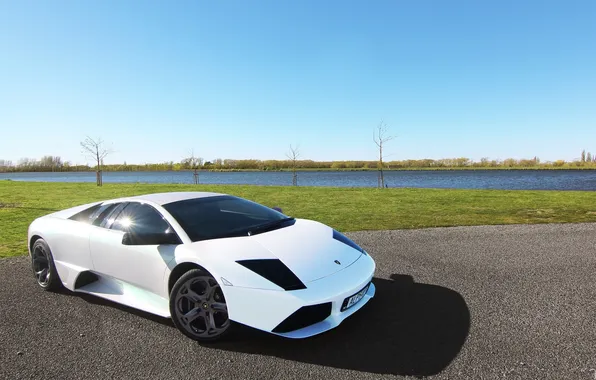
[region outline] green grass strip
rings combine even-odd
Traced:
[[[270,206],[280,206],[286,214],[296,217],[313,219],[329,225],[341,231],[378,230],[419,228],[447,226],[490,225],[498,224],[596,222],[596,193],[575,191],[534,191],[472,190],[391,188],[387,189],[361,188],[293,187],[226,185],[121,184],[107,184],[99,188],[91,183],[67,183],[0,181],[0,258],[26,254],[27,227],[34,219],[45,214],[77,205],[105,199],[156,192],[179,191],[212,191],[240,196]]]

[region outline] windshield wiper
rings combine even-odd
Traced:
[[[291,217],[287,217],[282,219],[269,222],[257,226],[248,231],[249,236],[264,232],[269,231],[281,226],[286,223],[291,221],[295,221],[295,218]]]

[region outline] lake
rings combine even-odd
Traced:
[[[440,188],[481,189],[521,189],[544,190],[596,190],[596,170],[456,170],[452,171],[390,171],[384,173],[388,187]],[[300,171],[298,175],[298,185],[303,186],[366,187],[377,187],[377,171]],[[292,185],[292,172],[200,172],[200,183],[207,184]],[[104,172],[104,183],[166,183],[189,184],[193,182],[192,172],[169,172]],[[22,181],[76,182],[95,182],[95,172],[51,172],[49,173],[0,173],[0,180],[7,179]]]

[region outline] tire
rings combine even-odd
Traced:
[[[35,242],[31,250],[31,254],[32,268],[38,285],[43,289],[47,291],[56,291],[62,288],[62,283],[57,272],[52,253],[47,243],[42,239],[35,240]]]
[[[221,288],[213,276],[207,272],[199,269],[192,269],[181,276],[174,285],[171,291],[169,304],[171,317],[175,326],[186,336],[196,341],[203,342],[211,342],[216,341],[227,335],[232,325],[228,315],[226,302]]]

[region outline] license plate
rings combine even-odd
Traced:
[[[370,284],[367,284],[364,288],[357,293],[345,299],[342,305],[341,311],[344,311],[348,309],[358,303],[364,296],[366,294]]]

